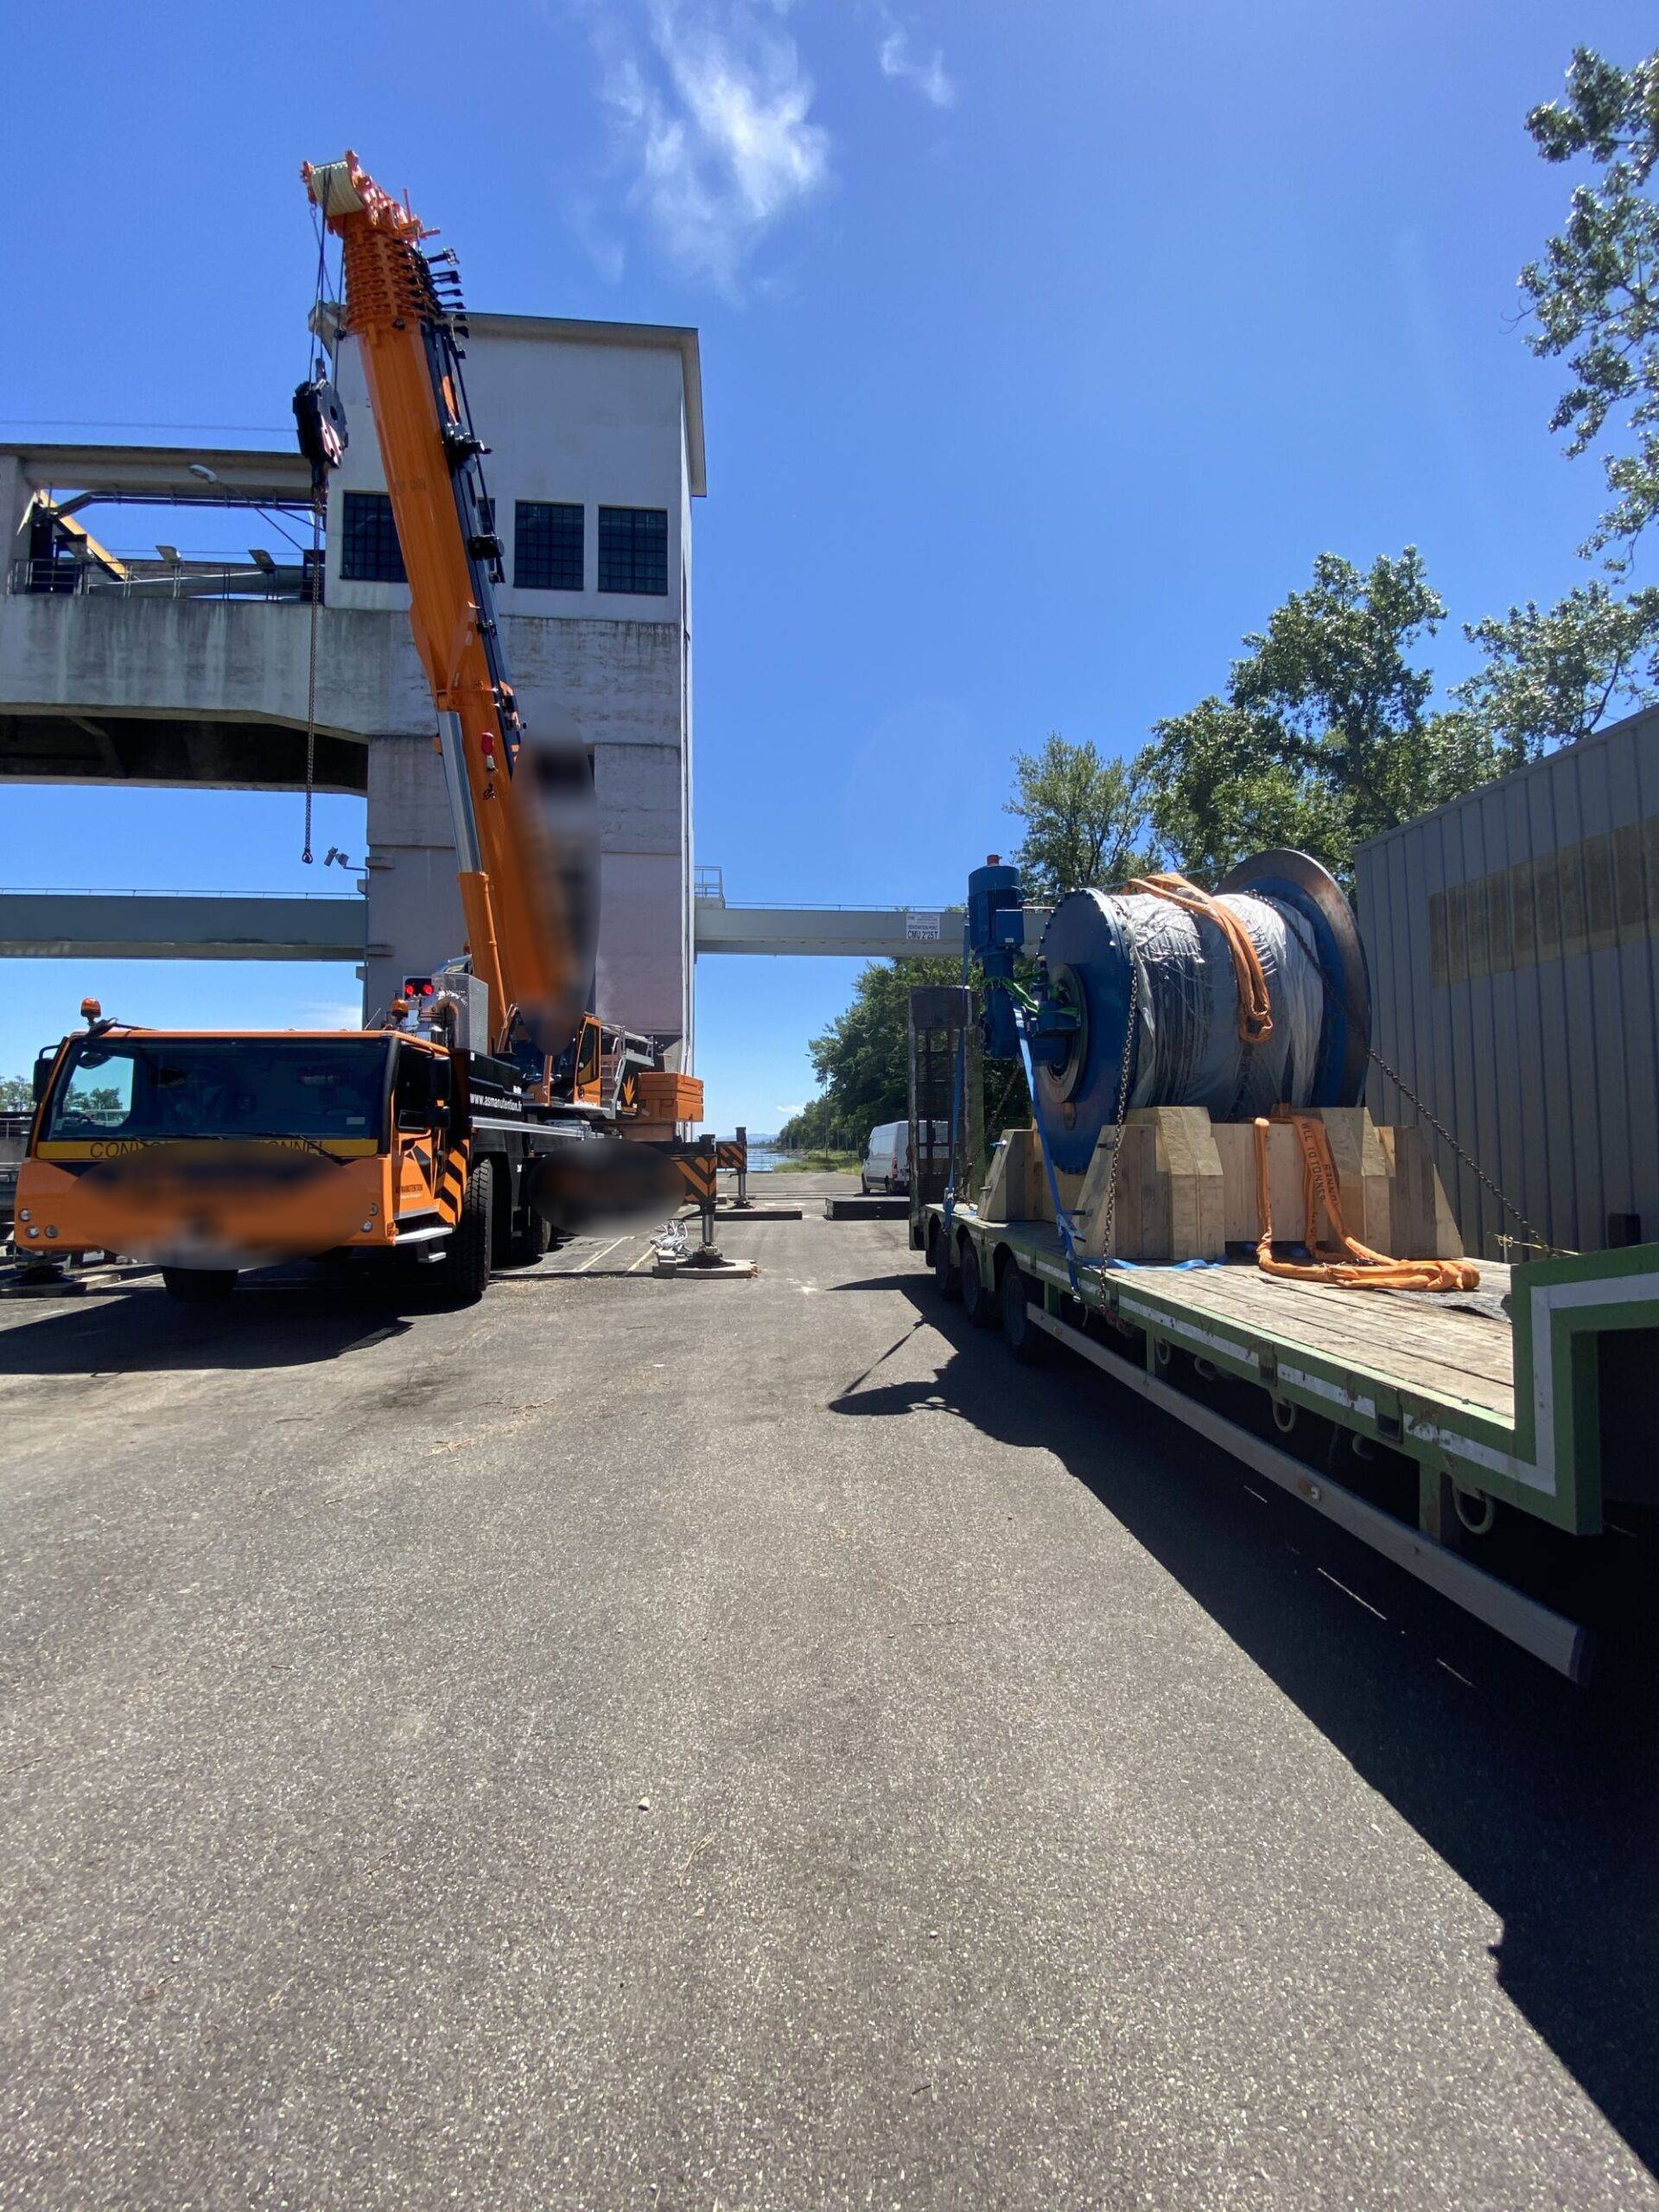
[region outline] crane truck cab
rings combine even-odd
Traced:
[[[592,1118],[575,1108],[563,1116],[527,1102],[516,1073],[395,1009],[385,1029],[364,1031],[184,1032],[131,1027],[93,1017],[87,1029],[65,1039],[44,1072],[26,1155],[19,1172],[14,1241],[20,1259],[60,1262],[104,1250],[158,1265],[174,1297],[200,1303],[228,1293],[240,1270],[299,1256],[389,1255],[442,1267],[434,1286],[461,1305],[480,1297],[493,1264],[529,1263],[547,1249],[550,1230],[534,1202],[537,1166],[550,1152],[588,1138]]]

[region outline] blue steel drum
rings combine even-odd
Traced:
[[[1238,988],[1231,953],[1219,926],[1147,893],[1071,893],[1052,909],[1041,941],[1044,1012],[1039,1015],[1034,1108],[1055,1167],[1074,1174],[1086,1170],[1102,1129],[1117,1120],[1133,981],[1138,966],[1135,1038],[1128,1061],[1128,1106],[1203,1105],[1217,1121],[1249,1119],[1281,1103],[1310,1107],[1357,1104],[1363,1091],[1370,1035],[1370,982],[1351,906],[1332,877],[1307,855],[1273,850],[1239,865],[1218,888],[1250,936],[1265,972],[1274,1021],[1269,1036],[1248,1047],[1237,1039]]]

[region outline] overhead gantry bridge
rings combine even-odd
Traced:
[[[0,957],[361,962],[390,948],[374,946],[366,938],[367,902],[361,893],[301,895],[143,890],[54,891],[0,888]],[[957,953],[961,946],[962,910],[954,907],[753,905],[728,901],[717,870],[699,870],[695,899],[695,944],[698,955],[799,956],[874,959]]]

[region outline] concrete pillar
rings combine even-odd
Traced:
[[[0,557],[9,572],[10,563],[27,556],[29,549],[26,537],[20,535],[26,515],[32,503],[33,492],[26,480],[22,461],[16,455],[0,454]],[[4,580],[0,578],[0,588],[4,588]]]
[[[679,747],[631,742],[596,747],[594,767],[601,855],[596,1009],[604,1020],[652,1034],[671,1048],[670,1065],[683,1065],[692,975],[683,918],[689,886],[681,810],[682,757]]]
[[[465,930],[457,885],[453,831],[441,762],[430,734],[414,736],[376,736],[368,746],[366,955],[363,985],[365,1019],[385,1007],[408,974],[425,972],[463,950]]]

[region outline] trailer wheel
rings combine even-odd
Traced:
[[[237,1269],[206,1269],[166,1267],[162,1269],[163,1286],[168,1294],[180,1303],[201,1306],[214,1303],[229,1295],[236,1285]]]
[[[972,1238],[964,1242],[960,1269],[961,1296],[966,1317],[972,1325],[984,1327],[991,1325],[996,1318],[994,1297],[984,1279],[979,1249]]]
[[[950,1241],[943,1227],[936,1225],[932,1239],[931,1256],[936,1288],[942,1299],[949,1302],[957,1302],[962,1296],[960,1274],[951,1257]]]
[[[1031,1318],[1033,1283],[1021,1268],[1010,1259],[1002,1274],[1000,1297],[1001,1325],[1005,1340],[1013,1357],[1022,1364],[1038,1364],[1041,1360],[1047,1341],[1041,1331],[1036,1327]]]
[[[491,1272],[493,1208],[493,1172],[492,1160],[482,1158],[473,1164],[468,1173],[460,1217],[448,1243],[437,1294],[444,1305],[459,1308],[476,1304],[483,1296]]]

